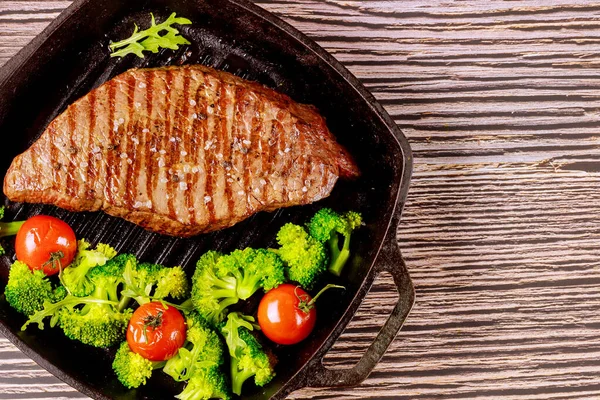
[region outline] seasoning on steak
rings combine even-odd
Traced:
[[[288,97],[256,83],[247,81],[228,73],[203,66],[179,66],[147,69],[132,69],[103,84],[72,104],[52,122],[32,146],[13,160],[4,180],[4,193],[11,201],[52,204],[71,211],[103,211],[139,225],[151,231],[174,236],[187,237],[231,226],[258,212],[314,202],[330,195],[338,177],[351,178],[359,176],[358,169],[346,150],[339,145],[314,107],[294,102]]]

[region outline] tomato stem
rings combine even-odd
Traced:
[[[58,265],[59,270],[62,266],[60,261],[63,257],[64,259],[64,254],[61,250],[54,252],[50,253],[50,256],[48,260],[42,266],[44,267],[48,265],[53,269],[56,269]]]
[[[306,313],[309,313],[312,308],[313,308],[316,301],[325,291],[332,288],[345,289],[345,287],[343,286],[331,284],[328,284],[320,290],[311,300],[307,301],[308,296],[300,296],[296,293],[297,298],[300,300],[298,307],[301,310]],[[297,285],[296,289],[299,287]]]
[[[162,321],[163,311],[158,311],[157,315],[148,315],[143,319],[144,323],[143,328],[143,333],[145,341],[145,342],[149,341],[147,339],[147,328],[149,327],[155,330],[161,326],[162,325]]]
[[[68,294],[72,294],[70,290],[63,280],[62,277],[63,270],[61,261],[64,257],[64,252],[60,251],[50,253],[50,257],[48,261],[46,261],[42,266],[42,270],[46,265],[50,264],[52,269],[56,269],[56,265],[58,265],[59,271],[58,276],[59,280],[62,285],[66,290]]]

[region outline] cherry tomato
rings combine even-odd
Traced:
[[[160,302],[150,302],[142,305],[135,310],[130,320],[127,331],[126,338],[131,350],[149,360],[154,361],[163,361],[173,357],[184,344],[186,337],[186,325],[185,320],[180,311],[171,306],[165,306]]]
[[[58,273],[63,268],[67,267],[72,261],[77,250],[77,242],[75,234],[72,228],[65,222],[55,217],[44,215],[37,215],[26,220],[17,233],[15,240],[15,250],[17,259],[28,265],[33,270],[37,270],[42,269],[46,275],[53,275]]]
[[[305,339],[312,331],[315,325],[317,315],[316,310],[313,306],[309,304],[312,299],[310,295],[298,286],[289,283],[285,283],[267,292],[260,301],[258,309],[257,317],[260,328],[267,338],[278,344],[288,345],[295,344]]]

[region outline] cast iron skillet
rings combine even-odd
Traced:
[[[353,209],[363,213],[366,224],[353,238],[354,255],[339,282],[347,288],[344,292],[331,290],[319,301],[317,329],[310,338],[298,345],[274,348],[279,360],[276,379],[264,389],[244,386],[245,398],[281,398],[302,387],[327,387],[357,385],[368,376],[400,329],[414,302],[414,289],[398,248],[395,235],[409,185],[412,164],[411,151],[406,139],[389,116],[361,84],[340,63],[300,32],[246,0],[109,0],[105,1],[77,0],[0,70],[0,130],[6,140],[0,151],[0,171],[5,171],[13,157],[27,148],[39,135],[48,123],[71,103],[95,87],[128,68],[197,63],[213,66],[264,84],[289,95],[295,100],[316,105],[327,120],[331,130],[355,157],[363,175],[357,182],[338,182],[331,196],[313,205],[283,209],[272,213],[261,213],[229,229],[188,239],[179,239],[151,233],[129,223],[102,213],[70,213],[52,206],[5,203],[8,207],[5,219],[21,219],[42,213],[58,216],[72,225],[78,235],[93,243],[104,242],[112,245],[119,251],[133,252],[141,259],[170,266],[181,265],[191,274],[197,258],[209,248],[226,252],[247,246],[272,246],[276,230],[287,221],[302,223],[320,206],[331,206],[338,210]],[[176,385],[164,374],[156,373],[146,386],[129,392],[116,380],[110,365],[114,349],[94,349],[67,339],[59,330],[47,328],[43,332],[32,326],[22,333],[23,318],[0,297],[0,331],[37,363],[86,395],[96,399],[167,399],[180,392],[183,385]],[[399,293],[398,301],[386,323],[356,366],[350,369],[334,370],[324,367],[322,359],[352,318],[376,277],[382,271],[391,272]],[[109,57],[108,41],[129,37],[136,22],[142,29],[148,26],[150,11],[162,22],[172,11],[193,20],[193,25],[182,27],[181,31],[193,44],[174,52],[169,50],[140,59],[132,55],[122,59]],[[10,241],[4,243],[8,253],[0,259],[0,290],[2,294],[14,255]],[[256,304],[250,301],[245,311],[251,313]]]

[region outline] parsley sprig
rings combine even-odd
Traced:
[[[188,18],[176,17],[176,13],[172,13],[167,20],[157,25],[153,14],[151,12],[151,25],[147,30],[140,31],[136,23],[132,36],[121,41],[112,43],[109,45],[111,52],[111,57],[123,57],[128,54],[136,54],[139,58],[144,58],[143,51],[150,51],[156,54],[160,48],[166,48],[174,50],[178,49],[179,45],[190,44],[189,41],[179,34],[178,30],[171,25],[176,24],[183,25],[192,24]]]

